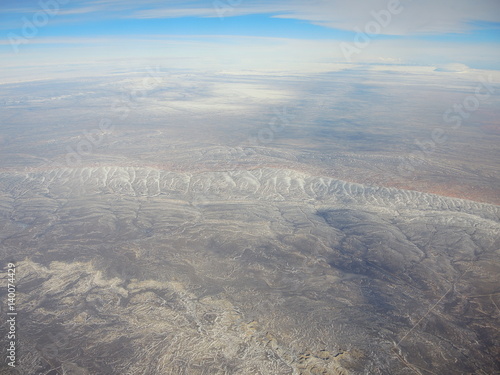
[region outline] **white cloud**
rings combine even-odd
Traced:
[[[85,7],[69,9],[63,9],[58,11],[57,15],[61,16],[62,15],[73,15],[80,14],[93,13],[98,12],[102,10],[102,7],[98,6],[91,6],[89,7]]]
[[[172,7],[170,8],[156,9],[142,10],[134,12],[131,18],[146,19],[172,18],[183,17],[216,17],[217,15],[215,8],[176,8]]]
[[[31,62],[38,65],[46,63],[78,63],[82,61],[107,61],[111,59],[121,59],[125,61],[141,59],[162,59],[175,66],[196,67],[207,70],[247,70],[283,72],[292,71],[328,71],[334,65],[347,63],[340,47],[341,40],[311,40],[257,37],[227,36],[195,36],[145,35],[140,36],[96,38],[54,37],[41,37],[33,39],[30,44],[46,44],[43,49],[33,49],[28,45],[22,54],[16,55],[8,48],[8,41],[0,41],[5,52],[0,51],[0,59],[4,67],[27,66]],[[352,62],[365,64],[422,65],[449,71],[461,71],[469,67],[494,69],[493,62],[500,61],[500,51],[494,43],[468,44],[418,40],[397,40],[374,39],[367,47],[352,55]]]
[[[475,27],[472,22],[500,22],[500,0],[382,0],[360,1],[332,0],[241,0],[239,4],[230,0],[221,0],[217,2],[209,0],[198,1],[186,0],[145,0],[140,2],[129,0],[107,0],[79,1],[75,0],[61,7],[59,15],[74,15],[100,12],[99,17],[113,18],[117,16],[141,19],[185,17],[186,16],[209,17],[226,17],[255,14],[272,14],[276,17],[298,19],[331,28],[353,31],[357,28],[364,29],[368,22],[374,21],[374,14],[385,13],[382,17],[386,18],[388,8],[398,9],[397,14],[391,14],[386,26],[381,28],[381,34],[396,35],[410,35],[436,33],[464,33]],[[8,9],[7,12],[14,13],[19,11],[33,13],[36,9]]]
[[[435,69],[435,71],[446,72],[450,72],[461,73],[466,72],[470,69],[467,65],[459,63],[452,63],[448,64],[445,64],[440,66]]]
[[[110,18],[121,17],[141,19],[188,17],[227,17],[257,14],[271,14],[275,17],[302,20],[329,28],[353,31],[359,29],[364,30],[369,23],[376,21],[384,24],[380,29],[380,34],[391,35],[410,35],[456,33],[464,33],[479,27],[478,22],[487,22],[500,23],[500,0],[382,0],[360,1],[332,0],[241,0],[239,6],[231,0],[221,0],[217,2],[210,0],[197,1],[187,0],[168,1],[160,0],[145,0],[139,3],[131,0],[107,0],[75,1],[61,7],[58,16],[94,14],[100,18]],[[38,9],[7,9],[7,13],[33,13]],[[388,16],[388,9],[398,10]]]
[[[387,20],[387,25],[381,28],[381,34],[396,35],[404,35],[444,33],[461,33],[469,31],[473,28],[472,22],[500,22],[500,2],[496,0],[478,0],[474,1],[466,0],[399,0],[348,1],[342,0],[321,0],[311,1],[297,0],[293,1],[277,0],[265,2],[257,1],[242,1],[240,5],[223,7],[223,13],[225,17],[264,13],[275,14],[275,17],[305,20],[315,24],[332,28],[353,31],[357,28],[364,29],[367,23],[375,20],[375,13]],[[136,18],[166,18],[187,16],[218,17],[217,7],[196,6],[197,3],[187,1],[171,4],[167,6],[163,5],[153,9],[136,11],[130,16]],[[389,8],[395,10],[387,18]]]
[[[308,20],[321,25],[352,31],[357,27],[363,30],[367,23],[375,19],[374,14],[387,15],[391,7],[397,11],[387,17],[388,25],[382,28],[382,34],[406,35],[411,34],[442,33],[458,33],[467,31],[471,28],[470,21],[477,21],[500,22],[500,3],[496,0],[479,0],[472,2],[468,0],[421,0],[417,1],[407,0],[378,0],[367,2],[333,0],[319,2],[315,5],[298,7],[289,15],[283,17],[287,17]]]

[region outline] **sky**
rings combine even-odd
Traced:
[[[7,78],[15,69],[35,67],[40,71],[41,67],[122,65],[136,61],[155,60],[167,61],[172,68],[192,68],[208,70],[329,71],[342,64],[373,64],[435,67],[438,71],[461,72],[470,69],[498,70],[500,59],[500,0],[393,0],[387,1],[297,0],[173,0],[86,0],[1,0],[0,5],[0,70],[4,71],[0,79]]]

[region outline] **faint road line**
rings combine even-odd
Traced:
[[[470,270],[472,266],[469,266],[459,277],[439,300],[425,313],[403,337],[396,345],[397,346],[417,327],[422,320],[426,318],[427,315],[433,311],[436,307],[448,294],[455,286],[458,281]]]
[[[437,306],[449,293],[449,292],[453,290],[456,284],[472,267],[471,265],[460,275],[456,281],[454,281],[452,285],[440,299],[433,305],[431,307],[412,327],[394,347],[393,351],[404,364],[409,368],[419,374],[420,373],[416,368],[432,374],[436,374],[435,373],[425,369],[416,366],[410,363],[397,352],[397,348],[404,339],[428,316]]]

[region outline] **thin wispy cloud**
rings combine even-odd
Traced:
[[[466,0],[444,0],[440,1],[424,0],[417,1],[407,0],[388,2],[384,0],[378,0],[367,2],[348,2],[340,0],[294,1],[275,0],[266,2],[257,1],[247,2],[243,1],[240,5],[223,4],[225,8],[224,17],[267,14],[277,18],[285,18],[301,20],[325,27],[335,29],[354,31],[373,19],[373,14],[381,14],[391,6],[398,10],[398,14],[393,16],[388,25],[381,30],[380,34],[398,35],[463,33],[480,28],[480,22],[500,23],[500,2],[493,0],[478,0],[473,2]],[[99,16],[111,18],[116,16],[140,19],[152,19],[186,17],[219,17],[216,3],[204,1],[178,1],[168,2],[153,0],[141,2],[131,1],[99,0],[98,1],[73,3],[68,5],[67,9],[59,11],[61,15],[69,15],[91,13],[102,11],[107,13]]]
[[[391,6],[398,9],[398,14],[393,16],[388,25],[381,30],[380,34],[395,35],[458,33],[464,33],[480,27],[480,22],[500,23],[500,2],[496,0],[479,0],[472,2],[468,0],[422,0],[418,1],[406,0],[394,1],[378,0],[367,2],[349,2],[341,0],[287,1],[283,0],[259,1],[243,1],[238,5],[233,5],[229,2],[191,1],[169,1],[149,0],[138,3],[137,1],[97,0],[95,1],[73,1],[60,7],[59,16],[78,15],[103,12],[98,17],[107,18],[124,17],[142,19],[151,19],[185,17],[219,17],[217,6],[224,6],[224,17],[267,14],[277,18],[285,18],[301,20],[329,28],[353,31],[373,19],[373,14],[382,12]],[[26,8],[18,7],[6,8],[2,12],[14,14],[36,12],[36,8],[31,6]]]
[[[99,12],[103,10],[102,7],[98,6],[91,6],[87,7],[84,7],[72,9],[64,10],[60,10],[57,14],[61,16],[68,15],[76,15],[81,14],[94,13]]]
[[[301,19],[327,27],[352,31],[358,28],[362,28],[368,22],[373,20],[376,14],[385,17],[382,13],[386,14],[390,3],[398,11],[392,14],[387,26],[381,29],[380,34],[397,35],[405,35],[431,33],[460,33],[469,31],[475,28],[474,22],[500,22],[500,2],[493,0],[480,0],[472,2],[467,0],[444,0],[440,1],[424,0],[417,1],[405,0],[390,2],[379,0],[367,2],[349,2],[338,0],[320,1],[311,4],[302,4],[295,2],[289,7],[290,14],[276,15],[276,17]]]
[[[145,19],[177,18],[180,17],[217,17],[217,14],[215,13],[213,8],[164,8],[162,9],[156,9],[142,10],[134,13],[129,16],[130,18]]]

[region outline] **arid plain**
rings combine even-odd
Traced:
[[[16,261],[18,276],[19,344],[19,374],[415,374],[492,374],[500,371],[498,330],[500,254],[498,84],[473,72],[460,75],[420,67],[398,72],[386,67],[361,67],[307,75],[264,75],[251,72],[196,73],[153,66],[141,71],[117,71],[101,76],[31,82],[29,93],[20,82],[1,85],[2,133],[0,139],[0,259],[5,263]]]

